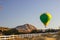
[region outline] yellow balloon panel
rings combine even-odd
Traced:
[[[48,13],[46,13],[49,19],[49,20],[45,25],[46,27],[49,23],[51,18],[52,18],[51,14],[47,12]]]
[[[47,12],[48,13],[46,13],[49,18],[51,19],[52,18],[51,14]]]

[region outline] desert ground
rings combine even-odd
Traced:
[[[7,38],[2,37],[2,39],[0,36],[0,40],[60,40],[60,34],[56,33],[57,34],[53,33],[55,34],[46,33],[48,34],[38,34],[40,35],[34,34],[37,36],[32,35],[34,36],[29,37],[29,36],[22,37],[18,35],[14,35],[14,37],[12,36],[8,37],[10,38],[5,37]],[[24,34],[22,35],[24,36]]]

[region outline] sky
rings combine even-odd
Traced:
[[[39,18],[42,13],[48,12],[52,15],[52,19],[50,21],[49,26],[48,24],[47,28],[59,28],[60,26],[60,0],[0,0],[0,26],[4,27],[8,27],[13,28],[20,25],[29,24],[34,25],[36,28],[41,29],[45,28],[43,24],[40,20]]]

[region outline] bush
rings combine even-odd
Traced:
[[[39,31],[37,30],[32,30],[31,33],[39,33]]]
[[[3,31],[3,34],[6,35],[18,34],[20,33],[15,29],[11,29],[7,31]]]

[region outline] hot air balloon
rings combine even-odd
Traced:
[[[48,13],[44,13],[40,15],[40,19],[41,21],[45,26],[46,27],[49,23],[51,18],[52,18],[51,14],[47,12]]]

